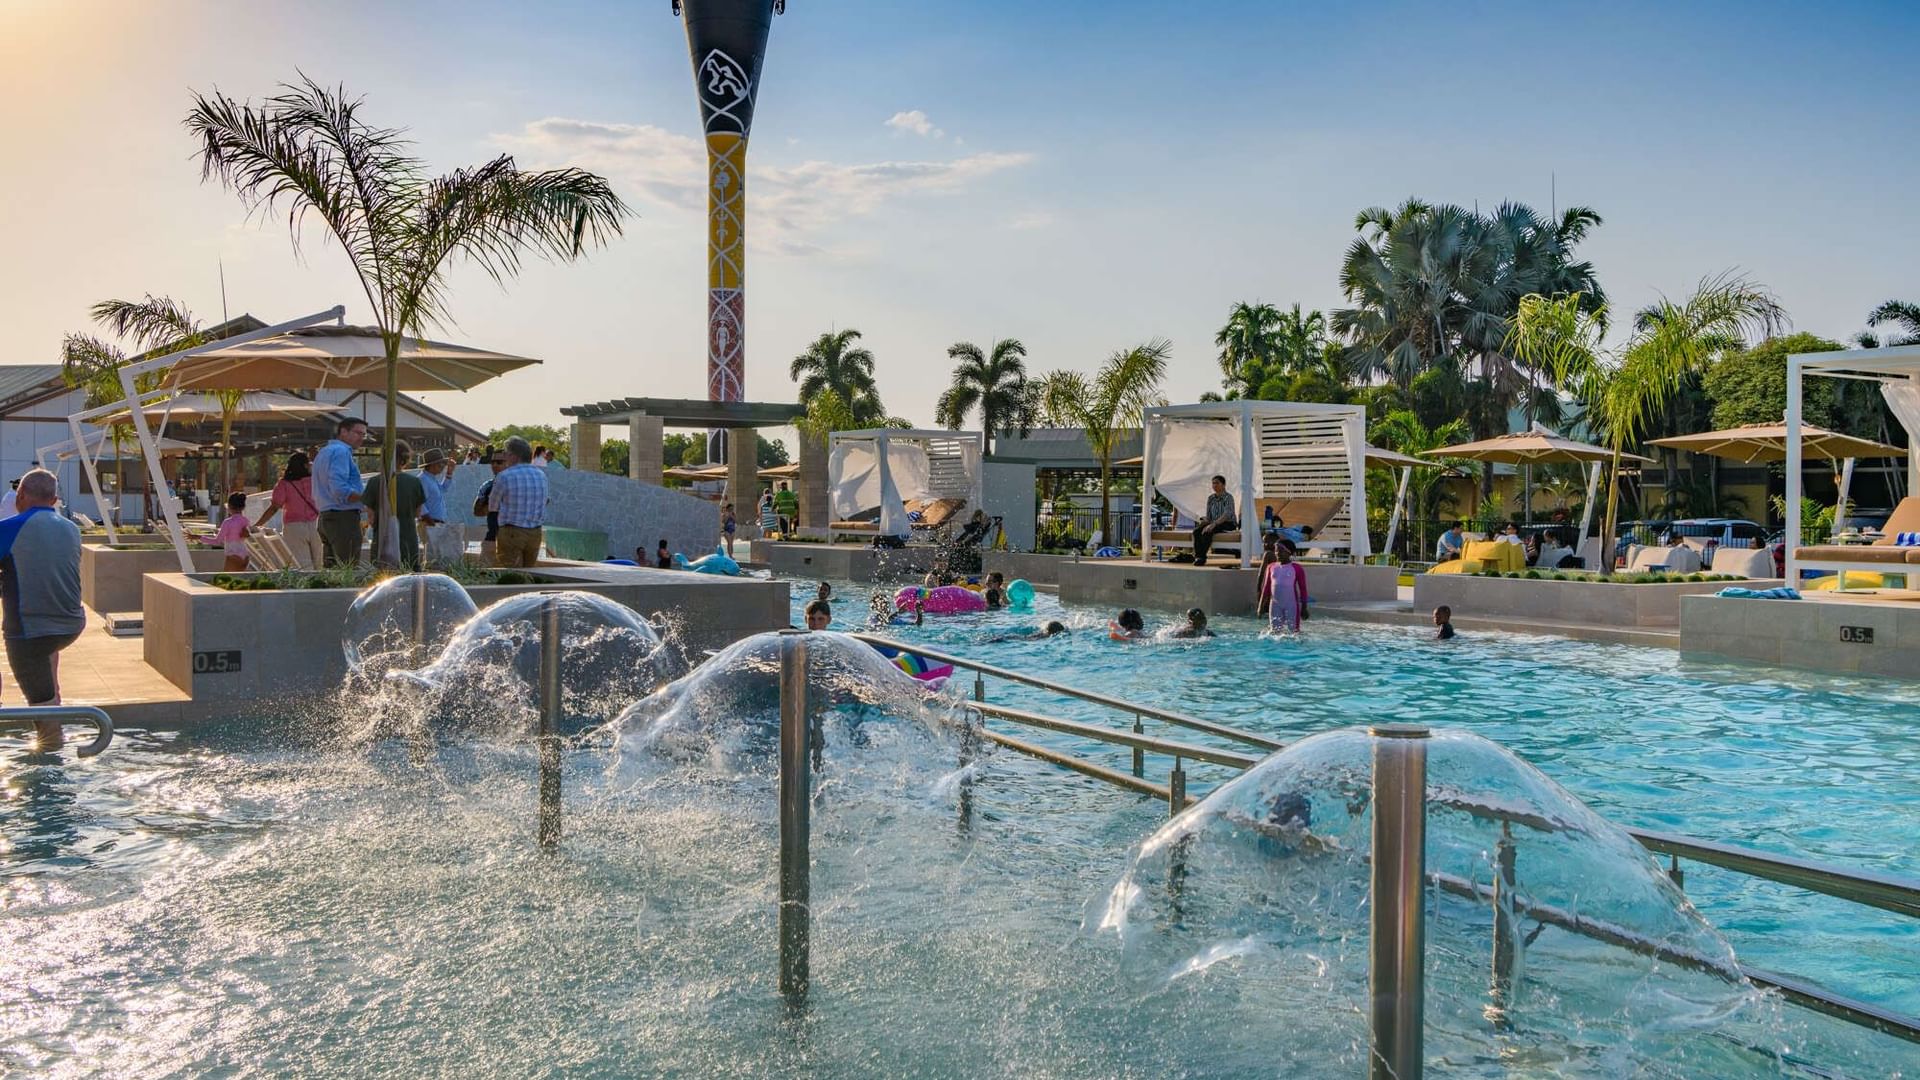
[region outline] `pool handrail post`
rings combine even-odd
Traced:
[[[1137,777],[1144,777],[1144,750],[1137,746],[1132,749],[1132,774]],[[1132,728],[1133,733],[1137,735],[1144,735],[1145,731],[1141,714],[1135,713]]]
[[[426,575],[415,573],[413,583],[413,598],[411,636],[413,665],[417,669],[424,665],[427,631],[427,582]]]
[[[76,704],[24,706],[0,708],[0,730],[17,729],[34,731],[41,722],[60,719],[91,722],[97,731],[93,740],[78,747],[75,753],[81,757],[92,757],[104,751],[111,743],[114,733],[114,726],[110,716],[102,709],[96,706]]]
[[[1514,902],[1517,851],[1510,822],[1501,822],[1501,834],[1495,849],[1496,874],[1493,886],[1494,925],[1492,951],[1492,999],[1499,1018],[1497,1023],[1503,1030],[1511,1025],[1510,1011],[1519,950],[1519,925],[1515,919]]]
[[[1423,725],[1383,724],[1368,728],[1373,743],[1369,963],[1370,1001],[1369,1075],[1374,1080],[1421,1080],[1423,1066],[1426,752],[1429,730]]]
[[[562,789],[561,764],[557,731],[559,714],[562,706],[560,653],[562,642],[559,598],[549,595],[541,607],[539,728],[537,737],[539,760],[539,795],[538,840],[543,848],[553,848],[560,840]]]
[[[808,994],[810,939],[810,785],[807,630],[782,630],[780,636],[780,731],[779,788],[780,840],[778,933],[779,943],[779,989],[789,1006],[804,1006]]]

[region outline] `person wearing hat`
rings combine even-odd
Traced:
[[[420,477],[424,498],[419,514],[422,553],[428,565],[445,565],[459,561],[464,555],[464,531],[463,526],[450,522],[446,507],[446,493],[452,484],[455,467],[454,460],[437,447],[425,451]]]

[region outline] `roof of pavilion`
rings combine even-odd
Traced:
[[[562,415],[609,424],[625,422],[639,416],[657,417],[667,426],[713,429],[720,428],[754,428],[787,426],[806,415],[805,407],[798,404],[753,402],[718,402],[694,399],[624,398],[561,408]]]

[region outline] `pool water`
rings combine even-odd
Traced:
[[[638,753],[631,739],[593,741],[566,753],[566,837],[551,854],[534,845],[536,755],[523,744],[449,738],[428,753],[394,740],[340,742],[361,702],[350,698],[314,717],[279,717],[186,733],[123,732],[107,755],[84,761],[0,744],[0,1075],[49,1076],[1086,1076],[1357,1075],[1365,1066],[1364,989],[1315,971],[1269,981],[1241,957],[1141,982],[1113,939],[1091,930],[1142,840],[1166,821],[1166,807],[1007,752],[992,755],[973,776],[971,822],[957,821],[953,755],[909,717],[870,725],[831,755],[815,797],[813,993],[807,1011],[790,1014],[774,993],[777,829],[771,775]],[[1615,820],[1911,871],[1897,824],[1914,745],[1885,713],[1916,706],[1890,684],[1797,681],[1755,669],[1684,668],[1666,654],[1538,639],[1468,639],[1446,652],[1407,633],[1317,620],[1300,642],[1255,641],[1251,623],[1226,620],[1212,643],[1122,646],[1092,632],[1104,617],[1041,604],[1077,624],[1067,641],[985,645],[1011,613],[899,629],[902,637],[1292,738],[1367,719],[1415,719],[1475,730],[1509,746]],[[1742,1006],[1735,1015],[1679,1012],[1621,1046],[1544,1018],[1597,1010],[1585,995],[1623,988],[1554,984],[1547,964],[1529,970],[1541,1021],[1503,1036],[1450,1027],[1429,1037],[1434,1073],[1452,1076],[1913,1075],[1916,1048],[1794,1009]],[[1841,907],[1823,916],[1802,897],[1692,868],[1687,885],[1748,963],[1771,942],[1780,966],[1910,1009],[1916,956],[1910,928]],[[1433,962],[1470,994],[1486,964],[1479,910],[1436,905]],[[996,686],[992,698],[1110,720],[1067,701]],[[1353,925],[1328,937],[1328,970],[1352,965]],[[1871,701],[1877,734],[1830,724]],[[1443,928],[1464,917],[1469,945],[1453,951]],[[1620,961],[1626,991],[1645,990],[1633,961]],[[1196,788],[1230,777],[1195,769]],[[1727,752],[1736,737],[1764,754]]]
[[[1213,640],[1122,643],[1107,638],[1109,611],[1070,607],[1043,591],[1030,612],[998,611],[885,627],[888,636],[1131,701],[1142,702],[1289,741],[1332,728],[1378,722],[1409,722],[1471,730],[1512,750],[1617,824],[1696,837],[1871,870],[1920,876],[1920,684],[1688,659],[1671,650],[1515,634],[1463,634],[1449,642],[1433,641],[1431,628],[1383,626],[1326,618],[1308,621],[1298,639],[1262,637],[1263,623],[1244,617],[1215,618]],[[1920,1015],[1920,922],[1698,864],[1685,864],[1687,892],[1749,965],[1806,975],[1850,995]],[[1111,710],[1013,684],[987,680],[988,700],[1090,722],[1129,723]],[[835,629],[863,629],[871,586],[835,582]],[[1131,751],[1020,730],[1019,736],[1126,770]],[[1068,623],[1070,634],[1045,641],[991,641],[1052,619]],[[1197,795],[1234,772],[1188,762],[1190,790]],[[1204,735],[1148,721],[1148,733],[1184,741],[1217,743]],[[1177,619],[1168,612],[1147,612],[1148,631],[1164,631]],[[814,593],[807,582],[795,583],[795,617]],[[1148,757],[1147,775],[1164,780],[1167,759]]]

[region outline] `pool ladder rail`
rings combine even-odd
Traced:
[[[63,726],[74,723],[88,723],[95,729],[95,736],[91,741],[77,747],[76,751],[79,757],[94,757],[108,748],[115,734],[112,718],[99,706],[75,705],[36,706],[0,708],[0,730],[34,730],[38,724],[50,720],[60,720]]]
[[[1199,762],[1241,772],[1284,744],[1271,738],[1193,716],[1111,697],[880,635],[854,633],[862,641],[902,650],[975,674],[968,707],[982,717],[1132,749],[1132,768],[1124,771],[1059,750],[981,727],[981,737],[1004,747],[1128,791],[1165,801],[1175,815],[1200,800],[1187,792],[1186,762]],[[1658,831],[1624,828],[1644,848],[1667,859],[1667,874],[1677,887],[1684,887],[1683,859],[1913,918],[1920,918],[1920,879],[1847,867]],[[1773,989],[1794,1004],[1911,1042],[1920,1043],[1920,1018],[1828,990],[1801,976],[1739,965],[1738,974],[1757,986]],[[1133,717],[1131,729],[1118,729],[985,702],[987,678],[1001,679],[1113,709]],[[1511,873],[1514,845],[1511,826],[1551,833],[1559,824],[1431,791],[1425,801],[1503,824],[1503,873]],[[1143,720],[1154,720],[1240,745],[1248,753],[1146,735]],[[1144,757],[1149,752],[1173,759],[1166,785],[1145,778]],[[1461,892],[1463,884],[1429,873],[1428,882],[1443,891]],[[1640,944],[1604,932],[1601,937],[1638,952]],[[1581,934],[1593,929],[1574,920],[1561,920],[1562,928]],[[1492,902],[1511,905],[1511,880]],[[1539,911],[1551,915],[1555,909],[1540,906]]]

